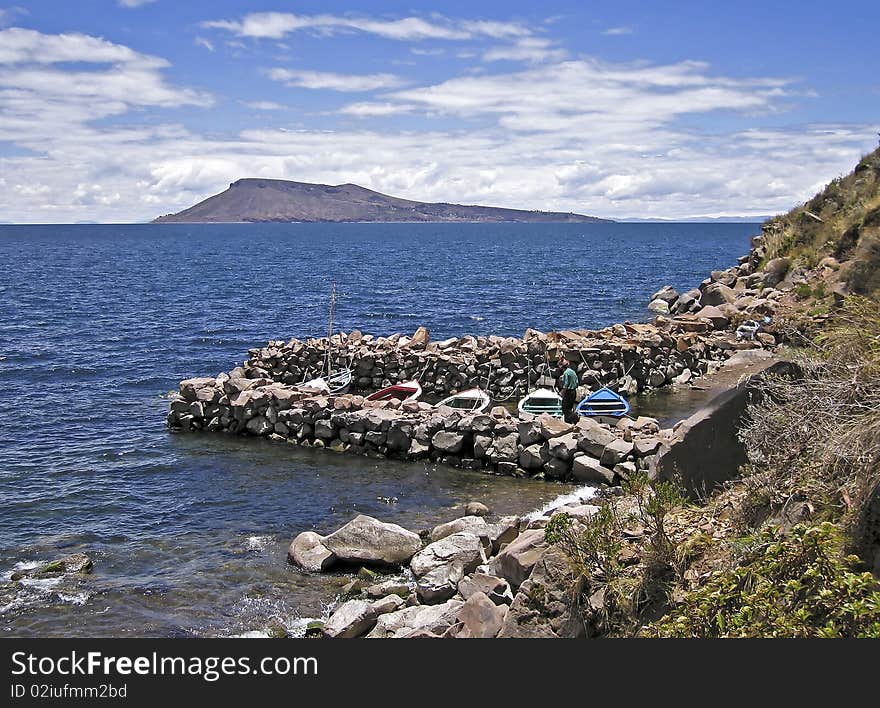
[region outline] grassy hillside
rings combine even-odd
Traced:
[[[841,265],[832,280],[844,286],[850,292],[858,294],[877,294],[880,289],[880,148],[862,158],[851,174],[833,180],[819,193],[804,204],[783,215],[771,219],[764,226],[765,262],[777,257],[788,257],[794,266],[801,266],[809,270],[815,269],[827,256],[834,259]]]
[[[749,458],[739,477],[698,502],[688,501],[672,483],[633,479],[625,485],[626,495],[612,502],[583,527],[560,515],[547,526],[547,538],[568,553],[579,584],[585,625],[593,636],[706,637],[880,637],[880,296],[880,152],[864,156],[851,174],[835,180],[808,202],[767,222],[751,257],[799,276],[785,296],[781,317],[799,325],[808,320],[813,325],[799,329],[805,346],[788,354],[801,364],[799,377],[765,379],[761,401],[751,405],[739,434]]]

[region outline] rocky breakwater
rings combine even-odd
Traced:
[[[739,345],[724,331],[729,323],[714,317],[687,316],[670,321],[662,318],[655,324],[618,324],[599,330],[578,330],[545,333],[529,328],[522,338],[493,336],[467,336],[431,342],[428,330],[421,326],[412,337],[399,334],[378,338],[355,331],[336,334],[329,338],[269,342],[265,347],[252,349],[242,367],[244,377],[295,385],[322,374],[328,355],[332,371],[350,367],[354,374],[351,391],[365,394],[404,380],[418,379],[426,396],[439,399],[468,388],[483,388],[495,401],[514,400],[536,387],[549,383],[560,373],[556,365],[562,353],[572,362],[584,391],[607,385],[629,395],[670,384],[683,375],[686,379],[706,373]]]
[[[774,258],[767,260],[766,242],[775,226],[772,222],[763,227],[765,231],[759,236],[752,237],[750,254],[739,258],[739,264],[725,270],[713,271],[698,287],[680,294],[670,286],[666,286],[653,295],[648,309],[658,314],[658,322],[687,328],[694,321],[710,321],[715,330],[733,329],[747,319],[763,320],[766,316],[772,320],[785,306],[786,296],[800,286],[805,285],[810,278],[811,272],[801,265],[794,265],[789,258]],[[780,337],[771,323],[757,332],[755,339],[761,346],[772,348]],[[820,267],[836,268],[835,259],[827,259]]]
[[[470,638],[513,637],[583,637],[585,629],[573,600],[578,592],[566,557],[546,543],[543,529],[551,513],[536,518],[509,516],[487,521],[486,507],[418,534],[367,516],[359,516],[327,537],[304,531],[292,541],[287,560],[306,572],[323,572],[353,567],[360,568],[356,578],[345,587],[320,633],[326,638],[401,638],[424,637]],[[552,511],[565,511],[576,523],[590,518],[599,507],[575,502]]]
[[[547,415],[514,417],[506,408],[497,406],[488,414],[471,414],[443,406],[436,408],[424,402],[368,401],[357,395],[321,396],[307,389],[245,376],[241,370],[211,378],[183,380],[167,414],[170,428],[181,431],[203,430],[245,434],[301,446],[363,455],[410,460],[430,460],[464,468],[511,475],[612,484],[638,469],[649,469],[652,457],[664,439],[671,437],[672,430],[661,430],[654,418],[623,419],[614,427],[585,418],[572,425]]]

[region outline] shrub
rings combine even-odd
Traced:
[[[681,606],[641,632],[645,636],[714,638],[725,637],[880,637],[880,586],[870,573],[857,573],[857,557],[841,555],[841,540],[835,525],[824,523],[818,526],[796,525],[788,537],[781,536],[775,527],[766,528],[746,552],[742,562],[732,570],[718,573],[699,589],[686,595]]]

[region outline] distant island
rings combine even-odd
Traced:
[[[390,196],[353,184],[327,185],[272,179],[245,178],[231,183],[228,189],[178,213],[158,217],[151,223],[229,223],[252,222],[550,222],[572,223],[607,222],[611,220],[571,213],[521,210],[474,205],[417,202]]]

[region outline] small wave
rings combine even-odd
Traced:
[[[477,315],[471,315],[470,314],[469,319],[480,322],[485,320],[485,317]]]
[[[598,492],[597,487],[587,485],[567,494],[558,497],[544,505],[541,509],[532,512],[524,517],[528,520],[532,521],[540,518],[557,509],[568,505],[580,503],[585,503],[596,496]]]
[[[254,535],[246,537],[244,545],[245,549],[249,551],[263,551],[274,541],[274,537],[270,535]]]

